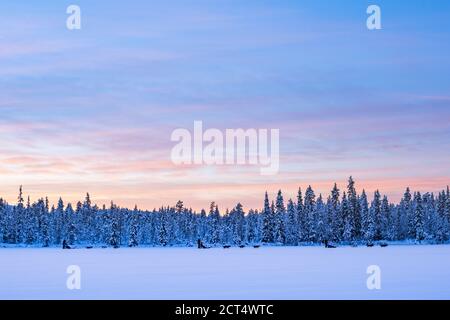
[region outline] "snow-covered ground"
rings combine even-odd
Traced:
[[[345,247],[334,249],[325,249],[321,247],[277,247],[216,249],[200,250],[192,248],[81,249],[75,250],[24,248],[0,248],[0,299],[219,299],[450,299],[450,246],[412,246],[398,245],[385,248]],[[81,269],[81,290],[69,290],[66,286],[68,265],[78,265]],[[371,265],[378,265],[381,269],[381,290],[369,290],[366,285],[367,269]]]

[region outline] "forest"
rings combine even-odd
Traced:
[[[382,241],[409,241],[415,243],[446,243],[450,237],[450,197],[449,186],[437,194],[412,192],[408,187],[399,203],[393,204],[377,190],[369,200],[365,191],[357,193],[354,180],[351,176],[346,187],[342,192],[335,183],[328,197],[316,194],[310,185],[303,193],[299,188],[296,199],[285,201],[281,189],[272,201],[266,191],[262,208],[245,211],[241,203],[221,213],[216,202],[211,202],[209,209],[198,212],[186,207],[181,200],[174,205],[152,210],[146,210],[121,208],[112,202],[109,207],[92,204],[89,194],[74,206],[59,199],[57,205],[50,208],[48,199],[42,198],[31,204],[29,196],[26,202],[20,186],[17,203],[10,204],[0,198],[0,242],[7,245],[60,246],[64,240],[70,245],[103,246],[119,247],[124,246],[195,246],[199,239],[210,247],[219,246],[267,245],[294,246],[319,244],[326,241],[344,245],[369,245]]]

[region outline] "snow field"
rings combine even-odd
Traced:
[[[398,245],[385,248],[347,247],[328,249],[321,247],[278,247],[215,249],[201,250],[190,248],[140,248],[63,250],[55,248],[0,248],[0,299],[7,299],[450,299],[450,245],[436,246],[428,245],[420,246]],[[81,290],[69,290],[65,284],[69,275],[66,271],[69,265],[78,265],[81,270]],[[368,290],[366,282],[369,276],[366,272],[369,265],[378,265],[381,270],[381,290]]]

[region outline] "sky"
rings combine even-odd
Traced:
[[[265,190],[271,197],[281,188],[286,198],[295,197],[298,188],[311,185],[317,194],[328,195],[334,183],[345,190],[347,178],[352,174],[359,192],[364,189],[371,194],[376,188],[397,202],[407,186],[419,191],[437,192],[450,184],[450,1],[339,1],[241,0],[101,1],[18,1],[0,1],[0,196],[12,203],[16,202],[19,185],[32,200],[46,196],[54,203],[60,195],[67,203],[82,200],[87,191],[98,205],[112,201],[122,206],[150,209],[183,200],[186,206],[196,209],[206,208],[215,200],[221,208],[232,207],[239,201],[246,208],[261,208]],[[263,176],[256,166],[237,166],[175,165],[171,160],[171,134],[177,127],[192,130],[195,120],[202,121],[205,128],[280,129],[280,169],[277,175]],[[381,7],[382,30],[368,30],[366,9],[371,3]],[[68,30],[66,9],[71,3],[81,7],[81,30]]]

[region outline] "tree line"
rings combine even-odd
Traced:
[[[258,244],[267,244],[293,246],[319,243],[330,241],[339,244],[372,244],[378,241],[407,241],[433,243],[444,243],[450,240],[450,200],[449,187],[438,194],[414,192],[407,188],[399,204],[393,204],[376,190],[370,202],[364,189],[360,195],[356,192],[354,180],[350,176],[346,189],[342,192],[335,184],[326,200],[321,194],[317,196],[310,185],[304,193],[299,188],[296,200],[285,201],[281,189],[277,194],[275,200],[271,202],[266,191],[262,209],[257,210],[251,209],[246,213],[240,203],[230,210],[221,213],[215,202],[211,203],[209,211],[203,210],[197,212],[185,207],[182,201],[178,201],[175,206],[162,207],[153,211],[122,208],[111,202],[110,207],[93,205],[88,194],[83,202],[77,202],[75,209],[69,202],[66,206],[61,198],[55,206],[49,207],[48,199],[40,199],[33,203],[24,200],[22,190],[20,186],[17,204],[12,205],[0,198],[0,242],[15,245],[59,246],[65,240],[72,245],[113,246],[194,246],[198,239],[210,246]]]

